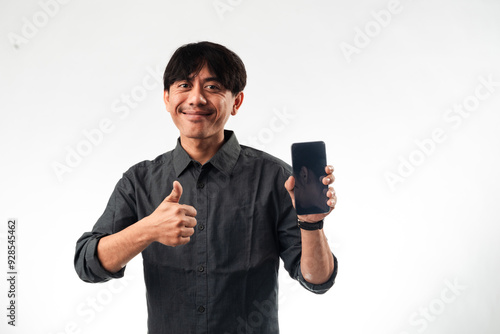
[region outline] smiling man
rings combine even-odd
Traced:
[[[173,55],[166,68],[164,76],[164,103],[180,133],[176,148],[150,161],[144,161],[130,168],[118,182],[105,210],[91,231],[84,233],[76,243],[75,268],[81,279],[87,282],[100,282],[123,277],[127,263],[139,253],[143,256],[148,312],[148,334],[169,333],[181,334],[194,333],[278,333],[278,271],[280,257],[288,274],[313,293],[324,293],[333,285],[337,270],[337,262],[330,250],[323,229],[323,220],[333,209],[336,203],[335,191],[331,185],[324,199],[332,209],[326,214],[297,216],[294,207],[294,181],[290,166],[268,154],[239,144],[234,133],[223,128],[230,117],[236,115],[243,101],[246,73],[243,63],[237,55],[223,46],[208,41],[181,46]],[[325,166],[324,185],[333,183],[333,167]]]

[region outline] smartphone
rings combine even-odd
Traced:
[[[327,164],[326,159],[326,154],[325,143],[322,141],[315,141],[309,142],[293,143],[291,147],[293,172],[295,179],[295,186],[294,190],[295,198],[295,207],[298,215],[325,213],[331,210],[327,204],[328,199],[326,195],[329,185],[325,185],[321,182],[326,175],[325,168]]]

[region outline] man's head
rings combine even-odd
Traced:
[[[164,78],[164,100],[167,110],[170,114],[176,127],[180,130],[181,143],[187,140],[202,140],[206,143],[211,142],[218,144],[224,140],[224,127],[230,116],[236,115],[242,103],[244,95],[242,91],[246,83],[246,74],[244,66],[241,60],[235,53],[220,45],[208,42],[200,42],[200,43],[184,45],[175,52],[166,68]]]
[[[193,74],[197,74],[205,65],[215,75],[220,83],[234,95],[244,90],[246,83],[246,71],[243,63],[239,56],[225,47],[215,43],[204,41],[204,42],[185,44],[174,52],[165,70],[163,78],[164,82],[164,90],[169,91],[170,87],[174,82],[188,79]]]

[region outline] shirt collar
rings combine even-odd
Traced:
[[[225,142],[215,155],[207,162],[225,174],[229,176],[237,161],[241,150],[240,146],[233,131],[228,130],[224,130],[224,138]],[[178,138],[176,147],[173,152],[173,160],[174,170],[178,178],[183,172],[193,160],[191,158],[183,148],[180,142],[180,138]]]
[[[241,151],[241,148],[233,131],[228,130],[224,130],[224,134],[225,142],[219,150],[211,159],[209,162],[216,168],[220,171],[224,173],[228,176],[230,175],[237,161]]]

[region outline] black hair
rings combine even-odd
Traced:
[[[177,81],[186,80],[193,74],[197,74],[206,64],[211,72],[216,76],[218,81],[235,95],[243,90],[246,84],[247,77],[245,67],[240,57],[233,52],[222,45],[206,41],[187,44],[182,46],[175,51],[166,67],[163,78],[164,86],[164,91],[169,91],[170,86]]]

